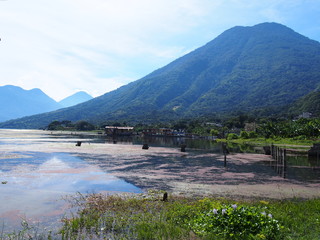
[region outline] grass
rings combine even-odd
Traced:
[[[291,138],[271,138],[267,139],[263,138],[257,138],[245,139],[240,138],[236,139],[229,140],[223,139],[218,139],[217,141],[223,142],[227,142],[239,144],[241,145],[246,144],[258,146],[262,146],[274,144],[275,145],[283,147],[287,147],[301,149],[307,149],[307,150],[315,143],[320,142],[320,139],[310,139],[302,140]]]
[[[220,198],[200,198],[169,195],[168,201],[162,201],[162,192],[153,191],[148,194],[128,195],[106,195],[98,194],[78,195],[72,198],[72,203],[78,208],[78,212],[70,217],[62,219],[63,225],[57,233],[47,233],[35,234],[35,230],[24,222],[24,229],[11,235],[2,233],[0,239],[141,239],[182,240],[187,239],[191,240],[210,239],[251,239],[290,240],[294,239],[309,240],[320,239],[320,199],[305,200],[301,199],[279,200],[236,200]]]

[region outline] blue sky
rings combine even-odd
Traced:
[[[320,41],[320,0],[314,0],[57,0],[53,1],[45,0],[0,0],[0,86],[11,84],[23,87],[25,89],[39,88],[57,101],[78,91],[83,90],[96,97],[138,79],[212,40],[224,31],[235,26],[251,26],[264,22],[279,22],[312,39]]]

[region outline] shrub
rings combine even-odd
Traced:
[[[218,237],[228,239],[280,239],[280,231],[281,227],[277,220],[274,219],[271,214],[267,214],[266,209],[262,209],[257,207],[238,206],[234,204],[230,206],[223,206],[207,211],[205,211],[192,220],[190,224],[192,229],[197,235],[205,237],[205,236]]]
[[[249,136],[248,132],[244,131],[241,131],[240,134],[240,138],[244,139],[248,139],[249,137]]]
[[[237,138],[239,138],[237,134],[233,133],[229,133],[227,136],[227,140],[239,139]]]
[[[250,138],[257,138],[258,136],[258,134],[256,132],[252,131],[248,132],[249,139]]]

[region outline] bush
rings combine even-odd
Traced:
[[[280,231],[281,227],[277,220],[274,219],[271,214],[266,213],[266,209],[262,209],[257,207],[238,206],[236,204],[229,206],[223,206],[204,212],[200,214],[190,222],[191,228],[197,235],[202,236],[218,237],[226,239],[280,239]]]
[[[257,138],[258,136],[258,134],[256,132],[252,131],[248,132],[249,139],[250,138]]]
[[[244,131],[241,131],[240,134],[240,138],[244,139],[248,139],[249,137],[249,136],[248,132]]]
[[[75,125],[75,129],[79,131],[90,131],[95,129],[95,126],[89,123],[90,122],[82,121],[78,121]]]
[[[211,136],[218,136],[219,135],[219,131],[215,129],[211,129],[210,132]]]
[[[239,138],[237,134],[233,133],[229,133],[227,136],[227,140],[239,139],[237,138]]]

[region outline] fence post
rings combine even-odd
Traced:
[[[226,167],[227,163],[227,156],[228,150],[226,144],[224,144],[222,145],[224,157],[224,167]]]
[[[286,178],[287,163],[286,156],[286,149],[283,149],[283,166],[282,164],[283,168],[282,177],[285,178]]]

